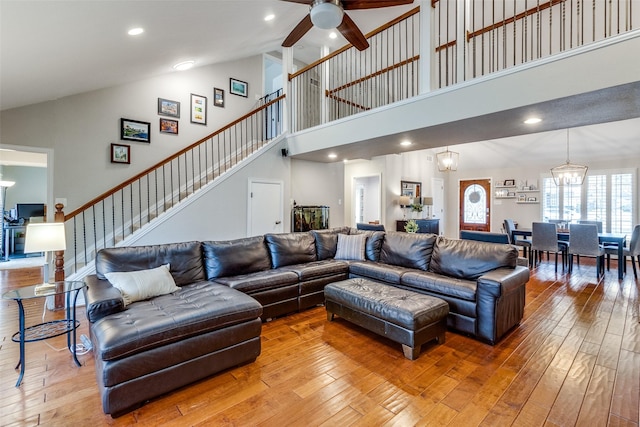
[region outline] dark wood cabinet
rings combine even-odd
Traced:
[[[415,219],[419,227],[418,233],[431,233],[439,235],[439,219]],[[405,231],[404,227],[408,220],[397,220],[396,223],[396,231],[404,232]]]

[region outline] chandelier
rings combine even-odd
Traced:
[[[447,146],[446,151],[442,152],[436,154],[437,159],[438,169],[441,172],[456,171],[458,166],[459,154],[458,152],[449,151]]]
[[[567,129],[567,136],[566,140],[567,146],[567,159],[565,164],[551,168],[551,172],[554,182],[557,186],[568,185],[581,185],[583,182],[589,167],[570,163],[569,156],[569,129]]]

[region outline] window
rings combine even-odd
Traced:
[[[472,184],[465,190],[464,199],[464,222],[468,224],[485,224],[486,220],[486,192],[483,187],[477,184]]]
[[[634,196],[635,170],[633,171],[617,171],[613,172],[597,171],[587,176],[583,184],[575,186],[556,186],[550,176],[542,178],[542,212],[544,220],[555,219],[561,219],[570,222],[576,222],[580,220],[602,221],[604,231],[629,234],[632,232],[634,215],[633,211],[635,204]]]

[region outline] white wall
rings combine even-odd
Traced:
[[[258,178],[284,181],[283,191],[285,195],[290,193],[289,178],[291,174],[290,161],[279,154],[283,143],[276,143],[249,163],[245,163],[238,171],[191,201],[181,208],[180,212],[154,227],[152,231],[137,239],[133,245],[144,245],[186,241],[227,240],[248,237],[247,222],[249,201],[248,186],[249,179],[254,179]],[[291,230],[291,215],[285,209],[284,222],[284,231]]]
[[[256,101],[256,96],[262,96],[262,55],[251,58],[164,75],[130,84],[81,94],[26,107],[2,111],[0,115],[0,140],[1,144],[49,148],[54,150],[53,197],[68,199],[65,211],[69,212],[138,173],[209,134],[251,110]],[[159,134],[158,97],[180,102],[179,135]],[[120,140],[120,118],[151,122],[151,144]],[[190,93],[207,96],[208,112],[207,126],[190,123]],[[131,146],[131,165],[110,163],[110,143],[123,143]],[[248,82],[250,94],[247,98],[231,95],[228,89],[230,76]],[[225,108],[213,107],[213,87],[225,89]]]
[[[343,162],[329,163],[320,163],[301,160],[291,160],[291,200],[290,209],[294,200],[297,205],[321,205],[329,207],[329,227],[337,227],[346,225],[344,205],[345,201],[344,184],[345,177]],[[290,220],[291,209],[287,211]]]

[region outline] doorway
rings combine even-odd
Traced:
[[[283,183],[280,181],[275,181],[255,179],[249,179],[249,186],[248,217],[248,236],[252,236],[261,235],[269,233],[281,233],[284,231],[283,216]]]
[[[460,210],[459,217],[459,230],[490,231],[490,212],[491,194],[490,190],[491,186],[489,179],[477,179],[475,180],[464,180],[460,181],[459,203]]]
[[[351,217],[353,221],[353,227],[358,223],[365,223],[374,222],[383,223],[381,216],[382,209],[381,206],[381,176],[379,175],[354,177],[353,182],[352,213]]]

